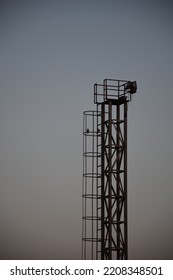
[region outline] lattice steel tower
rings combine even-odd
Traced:
[[[109,79],[105,79],[102,84],[94,84],[94,102],[96,105],[96,111],[85,111],[83,117],[83,179],[82,202],[82,259],[128,259],[128,228],[127,205],[127,108],[132,96],[137,90],[137,85],[135,81],[130,81]]]

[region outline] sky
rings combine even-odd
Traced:
[[[173,115],[172,105],[173,101],[172,85],[173,75],[172,69],[173,61],[173,38],[172,34],[173,24],[173,5],[171,0],[130,0],[90,0],[86,1],[82,0],[0,0],[0,173],[0,259],[81,259],[82,229],[82,123],[83,111],[95,109],[93,101],[93,83],[101,83],[106,78],[130,80],[137,80],[138,90],[129,106],[128,113],[128,206],[129,228],[129,259],[173,259],[173,223],[172,219],[173,207],[172,199],[173,195],[172,173],[173,169],[173,127],[172,123]]]

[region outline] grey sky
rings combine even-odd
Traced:
[[[116,0],[100,1],[38,0],[34,1],[0,0],[0,7],[0,170],[0,259],[81,259],[81,230],[82,150],[82,111],[93,108],[93,84],[107,78],[137,80],[138,92],[130,104],[128,112],[128,171],[129,211],[129,259],[173,259],[173,246],[172,242],[173,228],[172,216],[173,208],[172,200],[173,194],[172,178],[173,140],[172,112],[173,96],[172,92],[173,38],[172,34],[173,24],[172,14],[173,10],[172,1],[139,1]]]

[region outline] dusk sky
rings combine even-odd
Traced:
[[[93,102],[93,83],[100,83],[106,78],[130,80],[137,80],[138,90],[129,106],[128,113],[128,179],[129,259],[173,259],[173,184],[172,180],[173,168],[173,83],[173,5],[171,0],[46,0],[0,0],[0,148],[0,259],[81,259],[82,195],[82,123],[83,111],[95,108]]]

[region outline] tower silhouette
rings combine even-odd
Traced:
[[[104,260],[119,259],[128,259],[128,226],[127,203],[127,114],[128,104],[131,100],[132,95],[137,92],[137,85],[136,81],[132,81],[109,79],[105,79],[102,84],[94,84],[94,102],[96,105],[96,111],[85,111],[83,114],[83,166],[82,201],[82,259],[100,259]]]

